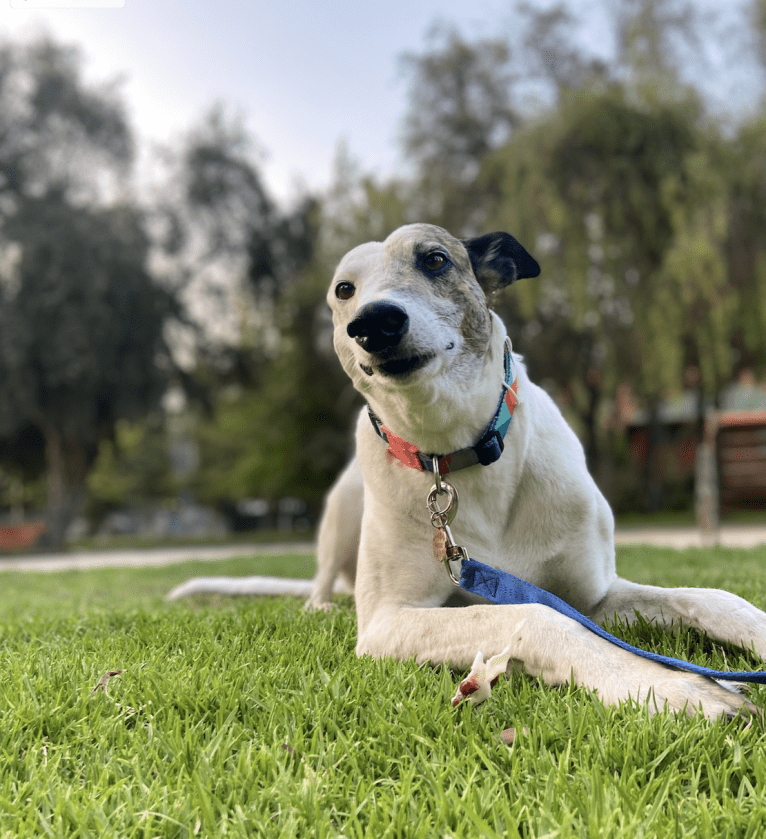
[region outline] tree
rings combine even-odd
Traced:
[[[475,164],[489,151],[505,140],[518,118],[510,102],[509,95],[512,79],[508,72],[509,48],[502,40],[485,40],[472,44],[463,39],[454,29],[435,28],[431,34],[430,49],[420,55],[406,54],[404,61],[412,76],[409,110],[406,119],[404,141],[406,152],[423,166],[452,171],[454,175],[466,179],[476,174]]]
[[[86,476],[93,464],[99,440],[112,434],[118,419],[138,419],[157,406],[172,368],[172,358],[162,335],[166,319],[179,313],[172,294],[157,284],[145,268],[149,242],[141,227],[141,216],[129,206],[96,211],[71,206],[60,190],[51,190],[39,198],[25,198],[16,214],[3,225],[4,235],[18,246],[19,258],[0,310],[0,375],[4,396],[0,408],[0,436],[11,436],[31,423],[44,435],[48,488],[47,513],[50,545],[60,545],[68,524],[83,505]]]
[[[517,290],[528,317],[539,324],[544,347],[568,334],[578,348],[568,359],[555,352],[547,360],[523,345],[541,374],[568,388],[583,421],[591,468],[599,461],[597,419],[602,398],[627,379],[649,407],[654,436],[658,435],[657,411],[661,401],[681,388],[684,370],[693,364],[701,370],[706,392],[713,395],[731,373],[730,347],[734,329],[735,295],[726,270],[727,192],[719,135],[703,123],[695,101],[635,103],[628,92],[615,88],[597,93],[573,92],[556,111],[518,131],[513,142],[499,152],[485,174],[501,186],[496,222],[541,245],[542,278]],[[659,495],[657,471],[650,468],[647,478],[655,504]]]
[[[111,201],[124,187],[132,159],[133,141],[115,85],[87,86],[81,78],[79,51],[42,38],[28,44],[0,43],[0,227],[3,237],[0,268],[0,441],[2,459],[27,471],[40,464],[31,451],[42,434],[45,446],[51,543],[60,542],[67,519],[80,507],[84,478],[92,462],[98,437],[107,432],[115,417],[149,406],[157,396],[155,362],[157,324],[170,306],[170,296],[156,289],[145,269],[147,244],[137,212],[124,205],[111,210],[85,208]]]
[[[124,176],[132,158],[133,144],[121,104],[112,86],[89,88],[82,82],[80,70],[81,58],[77,50],[43,38],[26,45],[0,42],[0,194],[6,198],[0,207],[0,218],[13,214],[17,199],[27,195],[39,195],[53,186],[63,188],[68,198],[80,201],[94,199],[102,188],[104,179],[111,188]]]
[[[694,95],[694,86],[682,84],[680,69],[681,59],[679,54],[682,45],[690,46],[695,54],[694,58],[699,61],[698,15],[690,0],[624,0],[617,7],[615,26],[617,39],[617,54],[613,73],[636,102],[644,104],[659,101],[672,102]]]
[[[524,38],[525,74],[528,80],[541,80],[552,85],[555,95],[554,99],[560,103],[562,95],[571,90],[582,90],[591,86],[602,86],[609,81],[609,67],[602,59],[584,55],[581,48],[573,41],[572,33],[577,21],[562,3],[544,10],[523,3],[519,10],[526,19],[527,34]]]
[[[87,498],[85,514],[91,520],[100,521],[108,512],[128,507],[140,507],[151,501],[173,499],[177,494],[178,488],[169,451],[165,415],[158,410],[134,422],[122,419],[116,422],[109,436],[101,440],[97,458],[87,478]]]
[[[755,115],[741,126],[727,149],[725,170],[730,188],[729,223],[726,248],[731,282],[738,293],[740,304],[736,317],[741,328],[734,345],[741,366],[766,372],[766,245],[763,234],[766,223],[766,121],[761,112]],[[766,0],[753,0],[748,7],[755,43],[756,58],[760,64],[762,83],[766,76]],[[766,102],[761,84],[761,103]]]
[[[741,366],[766,371],[766,243],[762,234],[766,223],[766,120],[757,117],[744,125],[729,148],[725,168],[729,188],[728,223],[726,249],[730,283],[736,291],[739,304],[734,316],[739,328],[735,343]]]
[[[213,397],[209,411],[199,416],[195,433],[201,461],[199,472],[191,478],[190,489],[208,503],[227,502],[254,495],[277,499],[290,493],[318,503],[335,470],[346,455],[347,433],[329,431],[327,406],[337,394],[339,376],[327,369],[336,363],[317,351],[315,336],[322,327],[315,313],[324,296],[327,274],[323,273],[316,284],[317,271],[325,271],[318,244],[321,209],[314,197],[306,195],[287,211],[280,208],[264,188],[253,141],[242,124],[217,106],[190,132],[181,151],[173,180],[176,202],[167,208],[165,228],[179,231],[181,274],[188,284],[187,296],[221,301],[223,329],[210,329],[210,306],[198,307],[200,327],[194,350],[196,380],[206,382]]]
[[[275,307],[279,299],[294,286],[301,271],[311,258],[314,237],[315,199],[306,194],[288,212],[280,209],[265,187],[259,169],[260,150],[239,117],[230,115],[222,104],[216,104],[188,132],[180,148],[167,152],[171,165],[153,208],[153,227],[157,241],[162,244],[164,272],[175,277],[196,329],[183,337],[190,349],[188,367],[199,366],[227,377],[230,373],[245,383],[252,383],[262,362],[280,340]]]
[[[406,116],[403,140],[405,151],[417,165],[419,216],[452,230],[464,230],[482,224],[481,207],[486,186],[479,192],[477,176],[485,156],[506,141],[519,119],[512,102],[513,77],[510,71],[510,49],[502,39],[482,40],[472,43],[465,40],[453,29],[437,28],[432,31],[429,47],[424,53],[404,55],[404,63],[411,77],[409,109]]]

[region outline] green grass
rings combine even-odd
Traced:
[[[101,551],[105,550],[219,546],[240,543],[251,545],[277,542],[282,543],[313,542],[317,533],[313,531],[265,529],[262,529],[200,537],[179,536],[141,537],[134,535],[88,536],[67,543],[64,552],[88,550]]]
[[[444,668],[355,658],[355,615],[347,599],[332,613],[307,613],[292,599],[162,601],[167,590],[188,577],[207,573],[312,575],[311,558],[284,556],[156,568],[38,574],[0,573],[0,837],[356,836],[360,837],[579,836],[760,836],[766,823],[766,734],[763,723],[716,722],[661,713],[651,718],[643,706],[605,707],[586,689],[551,689],[523,675],[499,682],[490,700],[477,708],[449,706],[457,677]],[[766,551],[674,551],[637,548],[619,552],[620,573],[645,583],[723,585],[766,608]],[[668,636],[645,624],[619,632],[634,643],[717,666],[744,669],[759,665],[752,656],[704,642],[688,631]],[[497,739],[511,725],[521,732],[511,748]],[[105,673],[118,670],[103,689],[93,690]],[[757,689],[754,701],[766,708],[765,689]]]

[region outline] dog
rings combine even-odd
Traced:
[[[649,701],[650,709],[694,712],[698,707],[709,718],[755,710],[740,693],[711,679],[650,661],[603,640],[570,618],[542,604],[496,605],[456,587],[434,554],[434,536],[447,517],[432,519],[425,500],[436,489],[438,511],[444,489],[428,463],[443,473],[444,455],[474,448],[479,462],[444,475],[460,499],[450,532],[470,556],[552,592],[598,623],[610,618],[633,623],[637,614],[662,626],[683,623],[719,641],[746,646],[766,658],[766,614],[738,596],[719,590],[641,586],[616,575],[613,521],[611,509],[588,472],[582,447],[550,397],[530,380],[519,355],[506,360],[507,333],[502,320],[490,309],[493,296],[507,284],[539,274],[539,265],[513,237],[502,232],[462,241],[435,225],[415,224],[398,228],[384,241],[359,245],[342,258],[326,295],[333,317],[335,351],[355,387],[367,402],[356,425],[356,455],[328,495],[319,534],[318,571],[307,607],[326,608],[338,574],[354,585],[358,632],[356,654],[447,664],[458,669],[468,668],[480,649],[488,658],[511,646],[510,665],[555,686],[572,680],[595,691],[605,704]],[[511,362],[514,369],[513,412],[502,442],[490,440],[486,429],[510,388],[504,377]]]

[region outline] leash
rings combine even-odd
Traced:
[[[766,671],[747,671],[741,672],[719,671],[689,662],[638,648],[616,637],[588,618],[559,597],[529,582],[470,558],[465,548],[455,543],[449,526],[457,512],[458,504],[457,490],[440,476],[437,476],[442,494],[447,493],[447,505],[443,508],[438,507],[436,501],[440,493],[436,486],[429,493],[427,504],[431,517],[431,522],[434,528],[434,557],[443,562],[453,583],[466,591],[480,596],[498,605],[515,605],[536,603],[547,606],[572,619],[603,639],[625,650],[658,663],[718,680],[766,684]],[[462,561],[460,576],[456,578],[451,562]]]
[[[526,604],[537,603],[550,607],[576,621],[600,637],[628,651],[658,663],[718,680],[766,684],[766,671],[749,671],[741,672],[719,671],[682,660],[650,652],[634,646],[614,636],[561,599],[549,592],[510,574],[469,558],[462,566],[458,585],[467,591],[477,594],[497,604]]]
[[[658,663],[718,680],[766,684],[766,671],[749,671],[741,672],[719,671],[681,660],[643,650],[617,638],[555,595],[522,579],[469,558],[466,549],[455,542],[450,526],[457,512],[459,500],[456,488],[443,478],[445,474],[480,463],[486,465],[499,459],[504,447],[503,440],[511,421],[514,408],[518,404],[517,379],[514,375],[511,342],[505,339],[503,390],[498,408],[477,445],[448,455],[425,455],[414,446],[388,430],[368,405],[368,413],[377,434],[389,444],[389,452],[406,465],[419,471],[434,473],[434,485],[426,499],[434,529],[433,548],[435,560],[443,562],[453,584],[499,605],[513,605],[539,603],[555,610],[574,620],[598,636],[627,651]],[[456,576],[451,563],[461,561],[460,577]],[[439,507],[438,498],[447,495],[446,507]]]

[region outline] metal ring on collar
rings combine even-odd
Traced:
[[[432,519],[444,516],[446,519],[446,524],[450,524],[454,518],[457,512],[459,501],[457,490],[448,482],[442,480],[442,493],[437,492],[436,486],[431,490],[427,499],[427,508],[432,515]],[[437,503],[437,495],[445,493],[449,496],[445,508],[440,508]]]
[[[442,477],[439,468],[439,457],[436,455],[432,455],[432,470],[434,477],[435,489],[437,493],[442,494],[446,491],[447,482]]]

